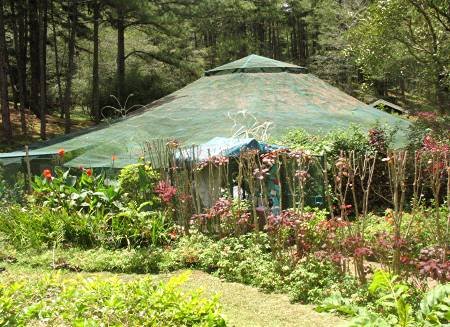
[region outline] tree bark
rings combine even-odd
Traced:
[[[91,115],[94,119],[96,123],[99,123],[101,119],[100,113],[99,96],[99,31],[100,9],[100,5],[97,0],[93,5],[93,52],[92,90],[92,110]]]
[[[61,80],[61,70],[59,56],[58,43],[56,29],[56,25],[54,11],[54,5],[53,3],[51,10],[51,16],[52,30],[54,47],[55,65],[55,70],[57,86],[58,97],[58,101],[60,116],[60,118],[64,118],[64,113],[63,98]]]
[[[47,98],[46,95],[47,91],[46,84],[46,55],[47,33],[46,23],[47,19],[47,0],[40,0],[39,21],[39,99],[40,121],[40,136],[43,141],[47,138],[46,131]]]
[[[39,108],[40,74],[40,62],[39,58],[40,48],[39,37],[40,31],[39,27],[38,6],[38,0],[29,0],[29,22],[30,44],[30,62],[31,74],[30,97],[30,107],[33,112],[36,116],[40,118],[41,113]]]
[[[125,101],[125,42],[125,35],[124,37],[125,29],[125,21],[123,13],[121,8],[118,8],[117,29],[117,95],[118,99],[121,104]]]
[[[303,19],[302,18],[306,15],[302,13],[299,20],[298,21],[298,30],[299,38],[298,40],[299,44],[298,49],[299,60],[300,64],[304,66],[306,65],[306,61],[308,57],[308,39],[307,34],[306,25]]]
[[[22,2],[22,6],[20,8],[18,25],[19,37],[19,44],[21,51],[21,62],[23,65],[21,68],[22,82],[23,80],[24,106],[26,108],[30,108],[29,97],[27,79],[27,59],[28,61],[27,55],[29,39],[28,28],[27,30],[28,22],[28,9],[26,3]]]
[[[27,104],[26,87],[26,52],[27,44],[25,32],[25,16],[26,10],[21,2],[10,0],[10,4],[11,12],[13,17],[12,22],[14,45],[16,55],[17,69],[17,78],[18,90],[19,106],[21,125],[22,134],[27,136],[27,126],[25,113]],[[16,12],[16,4],[18,3],[18,7]]]
[[[449,87],[445,84],[445,74],[441,73],[437,73],[436,84],[436,100],[438,107],[439,113],[443,115],[448,114],[450,113],[450,97],[449,95],[450,91]],[[443,68],[442,71],[444,70]]]
[[[27,105],[27,38],[25,26],[26,26],[26,9],[21,1],[20,1],[16,13],[15,8],[15,1],[11,0],[11,11],[14,17],[14,46],[17,58],[17,80],[19,91],[19,97],[20,123],[23,135],[27,135],[27,123],[25,114]]]
[[[71,129],[70,111],[72,104],[72,83],[75,66],[74,58],[75,54],[75,45],[76,33],[77,15],[78,15],[76,2],[72,1],[70,5],[69,12],[69,31],[68,54],[68,65],[66,77],[65,102],[64,100],[65,126],[65,134],[70,133]]]
[[[10,119],[8,95],[7,70],[7,62],[6,58],[7,54],[6,48],[5,33],[4,10],[4,0],[0,0],[0,100],[2,116],[2,126],[4,135],[8,144],[12,139],[12,129]]]

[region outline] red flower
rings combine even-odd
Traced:
[[[90,169],[86,169],[85,172],[87,176],[92,176],[92,170]]]
[[[63,157],[65,153],[65,150],[61,148],[61,149],[58,150],[58,155],[61,157]]]
[[[51,180],[52,178],[52,174],[50,169],[44,169],[42,174],[47,180]]]

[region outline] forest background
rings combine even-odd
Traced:
[[[432,111],[444,115],[450,113],[450,6],[448,0],[167,0],[0,0],[0,100],[2,124],[2,148],[7,149],[97,123],[114,114],[116,110],[101,110],[107,106],[118,108],[130,108],[136,105],[145,105],[174,91],[199,78],[206,70],[253,53],[304,66],[312,73],[367,103],[379,98],[389,100],[413,112]]]

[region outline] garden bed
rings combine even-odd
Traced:
[[[182,290],[187,293],[200,289],[204,298],[211,298],[219,294],[220,311],[228,326],[262,326],[325,326],[340,326],[344,324],[345,320],[334,315],[315,312],[312,305],[291,304],[287,296],[279,294],[270,294],[264,293],[252,287],[236,283],[226,282],[219,278],[200,271],[194,270],[182,286]],[[126,282],[141,280],[149,277],[156,282],[162,281],[166,282],[171,278],[187,272],[185,270],[156,275],[118,274],[104,272],[100,273],[72,272],[65,271],[59,272],[62,279],[83,280],[94,280],[103,282],[114,279]],[[30,280],[38,280],[43,276],[50,274],[50,270],[43,268],[33,268],[28,266],[8,264],[5,271],[0,274],[0,284],[8,280],[20,280],[26,278]]]

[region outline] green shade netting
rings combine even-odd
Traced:
[[[306,68],[283,62],[260,56],[252,54],[248,56],[227,64],[218,67],[205,72],[205,76],[235,73],[243,72],[241,73],[248,73],[265,72],[269,73],[278,72],[303,73],[306,73],[307,69]]]
[[[236,135],[236,131],[250,128],[270,121],[268,133],[271,137],[278,137],[283,135],[290,129],[302,128],[311,133],[326,133],[331,130],[348,128],[353,124],[366,131],[377,123],[397,127],[400,132],[399,139],[403,139],[410,122],[369,106],[348,95],[313,75],[299,72],[302,68],[266,58],[253,55],[215,69],[216,73],[206,72],[210,76],[205,76],[181,89],[143,108],[124,119],[79,133],[55,139],[40,146],[39,151],[53,153],[63,147],[66,152],[76,150],[77,155],[65,165],[77,167],[111,167],[113,155],[117,157],[114,163],[114,167],[122,167],[130,163],[135,163],[139,157],[143,155],[145,142],[157,139],[177,139],[185,145],[199,145],[217,136],[228,137],[256,137],[252,135]],[[263,68],[279,68],[279,71],[261,72],[245,71],[245,68],[255,69],[259,65]],[[8,158],[8,154],[2,154],[2,158]]]

